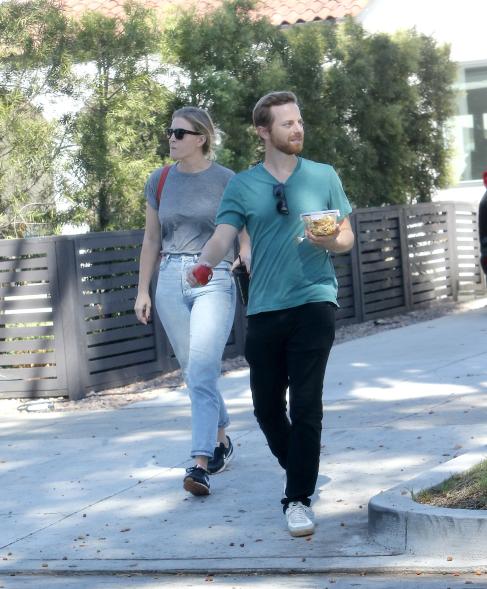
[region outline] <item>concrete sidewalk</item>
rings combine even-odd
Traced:
[[[212,478],[212,496],[198,499],[183,492],[182,482],[190,441],[190,413],[186,390],[161,390],[156,399],[109,411],[27,414],[7,410],[0,422],[0,575],[27,573],[99,574],[240,573],[324,572],[328,574],[357,573],[476,572],[487,579],[485,563],[444,554],[422,558],[394,553],[372,542],[367,535],[367,503],[372,496],[460,454],[471,451],[484,451],[487,443],[487,306],[344,343],[333,348],[324,385],[325,423],[320,474],[314,505],[318,526],[313,538],[290,538],[281,509],[282,474],[253,418],[247,370],[227,374],[220,383],[232,417],[231,434],[237,453],[229,469]]]

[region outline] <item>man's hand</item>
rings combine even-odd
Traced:
[[[190,267],[187,272],[186,278],[191,287],[202,286],[207,284],[211,280],[213,273],[210,265],[203,263],[199,263]]]
[[[332,234],[328,235],[318,236],[314,235],[307,227],[305,230],[305,235],[309,242],[314,245],[322,249],[333,251],[334,246],[340,233],[340,227],[341,226],[337,225],[335,230]]]
[[[193,275],[197,267],[202,265],[211,269],[219,264],[234,242],[238,232],[237,228],[228,224],[219,224],[216,228],[212,236],[207,242],[204,247],[201,254],[197,265],[189,267],[186,277],[188,283],[193,287],[202,284],[197,275]]]
[[[150,297],[148,293],[138,293],[134,307],[137,318],[142,324],[147,325],[151,318],[151,301]]]
[[[315,236],[306,228],[305,233],[306,237],[312,245],[336,253],[344,253],[352,249],[354,242],[354,235],[348,217],[339,222],[333,234],[325,236]]]

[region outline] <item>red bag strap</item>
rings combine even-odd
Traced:
[[[162,192],[166,179],[170,169],[173,166],[169,165],[167,165],[163,167],[159,180],[156,193],[156,199],[158,208],[159,208]]]

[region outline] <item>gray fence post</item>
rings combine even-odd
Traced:
[[[400,238],[401,254],[401,261],[403,269],[404,303],[408,311],[413,310],[412,289],[412,284],[411,265],[409,257],[408,238],[408,233],[407,210],[406,206],[402,205],[399,209]]]
[[[452,297],[454,301],[458,301],[459,285],[459,275],[457,237],[456,206],[454,203],[445,203],[445,209],[447,212],[448,242],[448,250],[451,272],[451,287]]]
[[[75,240],[67,238],[57,238],[56,242],[57,276],[59,295],[59,316],[62,322],[64,337],[64,349],[68,395],[71,400],[79,400],[85,396],[88,370],[86,353],[85,336],[82,323],[83,319],[83,310],[79,295],[77,259],[75,248]]]
[[[351,225],[355,238],[355,243],[350,253],[352,273],[353,296],[355,320],[360,323],[364,321],[364,306],[363,301],[362,286],[359,255],[360,255],[360,248],[358,230],[359,232],[359,221],[358,221],[360,213],[353,212],[350,218]]]

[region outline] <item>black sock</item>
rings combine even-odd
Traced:
[[[299,501],[304,505],[308,507],[310,507],[311,503],[311,499],[310,498],[305,496],[300,496],[302,497],[288,498],[286,497],[281,500],[281,504],[283,505],[283,513],[285,513],[289,505],[289,503]]]

